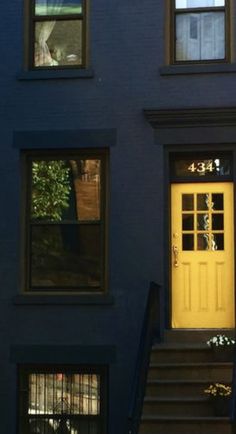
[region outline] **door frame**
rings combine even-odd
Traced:
[[[172,254],[170,246],[172,241],[171,236],[171,184],[176,183],[183,183],[224,182],[229,181],[233,183],[234,191],[234,203],[233,207],[234,217],[234,227],[236,222],[236,190],[235,186],[236,182],[236,145],[214,145],[216,146],[210,145],[195,145],[178,147],[169,145],[163,147],[164,155],[164,202],[163,211],[164,235],[165,233],[163,250],[164,254],[164,288],[165,322],[165,326],[168,330],[172,328],[171,319],[172,321],[172,307],[171,278]],[[174,176],[173,171],[173,162],[175,158],[182,157],[200,158],[216,154],[222,156],[229,156],[232,163],[232,171],[231,175],[226,177],[222,176],[219,180],[206,176],[202,179],[197,178],[193,179],[189,178],[188,179]],[[236,252],[234,258],[234,278],[236,283]],[[236,231],[234,231],[234,243],[236,246]],[[234,293],[235,303],[236,301],[236,290],[235,288]]]

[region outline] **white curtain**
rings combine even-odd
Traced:
[[[225,18],[223,12],[215,12],[211,13],[182,14],[176,15],[176,61],[206,60],[224,59],[225,55]]]
[[[46,21],[42,22],[36,22],[35,29],[35,66],[53,66],[58,64],[52,57],[48,47],[47,42],[51,34],[56,23],[56,21]],[[42,8],[42,15],[46,15],[49,16],[53,14],[59,14],[63,1],[64,0],[44,0],[43,5],[41,2],[40,5]],[[36,5],[36,12],[37,10],[37,3]]]

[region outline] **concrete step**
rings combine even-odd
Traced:
[[[190,361],[199,362],[212,362],[216,361],[216,357],[214,351],[210,347],[205,344],[204,345],[198,344],[195,345],[191,344],[183,344],[185,345],[177,344],[175,345],[170,343],[166,344],[154,345],[151,352],[150,360],[151,362],[162,363],[168,361],[168,363],[186,362],[192,362]],[[225,351],[226,357],[224,361],[231,361],[226,352]]]
[[[148,397],[150,396],[144,398],[143,412],[143,416],[150,414],[157,416],[186,416],[186,414],[189,416],[201,416],[214,417],[214,410],[208,397],[207,396],[186,398],[179,397],[173,398],[157,397]]]
[[[203,396],[204,390],[208,387],[210,383],[209,379],[203,380],[205,381],[199,380],[180,380],[176,379],[172,380],[161,380],[149,379],[147,382],[145,395],[152,397],[177,397],[182,396],[192,398],[194,397],[199,398]]]
[[[148,380],[154,379],[171,380],[208,380],[210,384],[213,381],[217,381],[232,382],[232,368],[233,364],[231,362],[213,363],[210,362],[206,363],[198,363],[150,363],[148,375]]]
[[[166,331],[166,340],[164,344],[158,344],[154,345],[151,352],[149,369],[143,406],[142,417],[139,434],[232,434],[230,419],[225,417],[215,417],[214,410],[208,396],[204,394],[204,390],[213,382],[223,382],[228,384],[232,383],[232,371],[233,365],[232,361],[217,361],[212,349],[205,342],[211,337],[219,332],[233,337],[233,330],[214,330],[195,331],[183,330]]]
[[[172,342],[173,343],[181,343],[185,344],[188,343],[193,344],[191,343],[197,344],[195,343],[205,344],[207,340],[208,340],[213,336],[217,334],[224,334],[228,336],[234,337],[235,334],[234,329],[197,329],[199,330],[191,329],[170,329],[165,331],[164,336],[164,342],[168,343]]]
[[[217,417],[173,417],[167,416],[159,417],[151,415],[146,415],[142,417],[139,434],[171,434],[169,433],[178,434],[232,434],[232,428],[230,423],[229,418]]]

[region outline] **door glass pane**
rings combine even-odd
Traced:
[[[208,230],[209,228],[209,214],[198,214],[197,217],[197,229],[200,230]]]
[[[209,207],[210,201],[210,195],[208,194],[197,194],[197,210],[207,210],[211,207]]]
[[[194,235],[192,234],[183,234],[182,237],[182,245],[183,243],[182,249],[185,250],[191,251],[194,250]]]
[[[223,195],[222,193],[212,194],[212,209],[215,210],[223,210],[224,208]]]
[[[192,194],[183,194],[182,197],[182,210],[185,211],[190,211],[194,209],[194,195]]]
[[[197,250],[211,250],[210,247],[210,237],[209,233],[204,233],[206,234],[198,234],[197,237]]]
[[[182,217],[182,230],[193,230],[194,228],[194,215],[192,214],[183,214]]]
[[[213,214],[212,217],[212,229],[215,230],[223,230],[224,228],[224,215],[222,214]]]
[[[212,250],[224,250],[224,234],[213,233]]]
[[[53,15],[78,14],[82,13],[82,0],[67,0],[63,2],[64,1],[46,0],[35,0],[35,14],[40,16],[45,15]]]

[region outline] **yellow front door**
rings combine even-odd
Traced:
[[[224,183],[206,183],[172,184],[171,189],[171,237],[172,243],[171,247],[172,317],[172,328],[234,328],[234,243],[233,210],[233,183]]]

